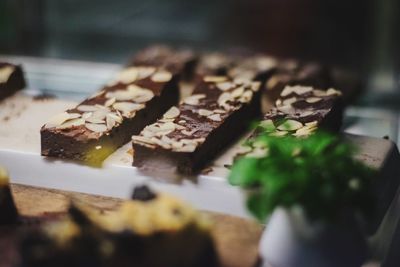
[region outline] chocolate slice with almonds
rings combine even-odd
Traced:
[[[274,74],[269,77],[265,85],[266,95],[268,97],[268,101],[272,103],[279,98],[282,91],[286,86],[295,86],[293,85],[310,86],[326,90],[333,85],[331,70],[326,66],[312,62],[302,62],[295,60],[283,60],[278,63]]]
[[[183,80],[187,80],[191,79],[194,73],[194,70],[198,61],[198,56],[192,50],[188,49],[175,49],[171,47],[164,45],[154,45],[146,48],[138,52],[134,57],[131,63],[132,66],[150,66],[164,68],[169,71],[176,74],[180,74]]]
[[[98,165],[109,155],[119,147],[128,142],[133,134],[137,134],[147,125],[152,123],[173,105],[177,103],[179,97],[177,81],[177,75],[163,69],[152,67],[128,67],[120,72],[117,77],[100,91],[82,102],[77,106],[51,118],[41,129],[41,147],[42,155],[84,161],[90,164]]]
[[[21,66],[10,64],[11,63],[0,62],[0,100],[12,95],[16,92],[23,89],[26,85]]]
[[[334,89],[329,89],[325,91],[304,86],[286,86],[281,94],[281,97],[277,100],[274,108],[265,114],[263,119],[258,125],[254,132],[243,146],[238,156],[264,156],[267,149],[256,142],[256,138],[262,134],[266,134],[270,136],[282,137],[290,135],[301,138],[305,138],[313,133],[319,128],[330,131],[338,131],[341,125],[343,113],[343,106],[341,98],[341,92]]]
[[[196,87],[192,95],[183,100],[178,107],[173,107],[157,122],[144,128],[140,134],[133,136],[134,161],[133,165],[139,167],[142,171],[161,172],[164,176],[168,173],[175,173],[192,174],[197,172],[246,130],[250,122],[260,114],[260,83],[240,80],[233,80],[225,76],[205,76],[202,81]]]

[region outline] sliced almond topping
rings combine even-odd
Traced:
[[[121,71],[117,76],[116,81],[126,84],[132,83],[133,82],[137,80],[138,76],[138,69],[135,67],[131,67]]]
[[[104,106],[105,105],[107,107],[109,107],[113,105],[116,101],[116,98],[114,97],[109,99],[105,102]]]
[[[285,136],[289,133],[286,131],[278,131],[271,133],[268,135],[272,136],[279,137]]]
[[[14,71],[15,67],[13,66],[6,66],[0,69],[0,83],[6,83],[9,79],[9,78]]]
[[[300,113],[300,117],[306,117],[314,114],[316,113],[310,110],[305,110],[307,111],[304,111]]]
[[[94,111],[98,110],[98,107],[94,105],[79,105],[78,107],[77,105],[77,110],[81,111],[82,112],[87,112]]]
[[[306,99],[306,102],[311,103],[316,103],[322,100],[322,98],[316,97],[310,97]]]
[[[299,129],[303,127],[303,124],[300,122],[293,120],[288,120],[286,121],[277,127],[278,130],[287,131],[293,131]]]
[[[313,89],[312,87],[300,86],[295,86],[294,88],[293,86],[293,90],[297,95],[301,95],[312,91]]]
[[[307,127],[303,127],[297,130],[293,135],[294,136],[299,137],[308,136],[312,134],[312,133],[316,131],[317,128],[315,127],[309,127],[305,126]]]
[[[327,95],[341,95],[343,94],[339,91],[332,88],[330,88],[326,91]]]
[[[140,110],[144,108],[144,105],[142,104],[133,103],[129,102],[118,102],[114,104],[113,103],[113,107],[118,110],[122,112],[125,116],[128,115],[128,116],[132,113],[136,111]]]
[[[104,109],[100,109],[91,113],[93,114],[89,117],[87,119],[91,118],[99,120],[104,120],[106,116],[109,111],[109,110]]]
[[[290,95],[292,92],[293,94],[293,87],[289,86],[286,86],[281,93],[281,96],[284,97]]]
[[[46,122],[45,128],[52,128],[58,126],[62,124],[66,121],[70,119],[69,113],[65,112],[64,112],[56,115],[51,118],[47,124]]]
[[[264,128],[265,131],[270,132],[274,131],[276,128],[273,121],[270,119],[266,119],[268,120],[264,120],[259,123],[259,126],[263,128]]]
[[[223,93],[219,96],[217,103],[218,101],[218,105],[226,110],[230,110],[231,106],[227,102],[232,100],[231,94],[229,92],[225,92]]]
[[[110,129],[114,127],[117,123],[122,123],[122,118],[118,116],[119,115],[113,113],[109,113],[108,115],[107,113],[106,120],[106,124],[108,129]]]
[[[305,123],[306,126],[312,127],[316,127],[318,125],[318,121],[313,121],[311,122]]]
[[[211,112],[215,113],[220,114],[225,114],[226,112],[226,110],[218,109],[216,109]]]
[[[97,124],[101,124],[105,123],[104,119],[99,119],[95,117],[92,116],[84,120],[87,122]]]
[[[222,119],[221,120],[221,115],[219,114],[214,114],[207,117],[207,118],[214,121],[221,121]]]
[[[179,116],[180,114],[180,110],[176,107],[174,106],[170,108],[163,116],[163,118],[169,119],[173,119]]]
[[[239,87],[232,91],[231,96],[234,98],[239,98],[243,94],[245,90],[243,86],[242,86],[240,87]]]
[[[248,77],[244,76],[240,75],[242,76],[236,77],[235,76],[234,83],[237,85],[241,85],[250,83],[252,78],[250,76],[250,78],[247,76]],[[252,74],[251,76],[253,76]]]
[[[293,97],[283,100],[282,104],[285,105],[290,105],[298,100],[297,99],[296,97]]]
[[[313,94],[317,97],[322,97],[327,95],[327,92],[323,90],[321,90],[315,89],[314,91],[313,89]]]
[[[72,127],[76,127],[84,124],[85,122],[85,120],[81,118],[76,118],[78,119],[73,119],[68,121],[64,123],[59,126],[55,127],[58,129],[64,129]]]
[[[206,76],[202,79],[206,82],[216,83],[220,83],[226,81],[227,79],[227,77],[225,76]]]
[[[139,103],[144,103],[149,101],[154,97],[154,93],[150,90],[148,90],[144,93],[143,91],[143,94],[135,97],[134,100],[134,102]]]
[[[107,130],[107,126],[103,124],[97,124],[89,123],[85,123],[85,127],[90,130],[94,132],[99,133],[106,132]]]
[[[173,75],[169,72],[165,71],[159,71],[152,75],[151,80],[155,82],[167,82],[171,80],[172,76]]]
[[[217,82],[216,87],[223,91],[226,91],[232,88],[233,86],[234,85],[230,82],[220,82],[222,83],[218,83]]]
[[[203,109],[199,109],[198,112],[199,115],[202,116],[209,116],[213,114],[213,112],[209,110]]]
[[[138,67],[138,80],[147,78],[148,77],[153,74],[156,70],[156,68],[152,67]]]
[[[167,143],[165,143],[161,140],[155,137],[152,137],[151,140],[153,143],[157,145],[166,149],[170,149],[171,147],[171,145]]]
[[[246,103],[250,102],[253,96],[253,91],[248,90],[246,91],[245,91],[240,99],[241,104],[242,103]]]
[[[182,124],[186,123],[186,120],[179,120],[178,123]]]
[[[82,118],[85,119],[85,120],[93,115],[93,112],[86,112],[82,114]]]
[[[128,90],[115,90],[117,91],[112,91],[107,93],[106,96],[107,98],[114,99],[117,101],[122,101],[131,100],[137,95]],[[105,106],[107,106],[106,103]]]
[[[199,104],[199,100],[204,98],[207,96],[204,94],[194,94],[196,95],[192,95],[188,97],[183,100],[184,103],[190,105],[194,105],[194,106]]]
[[[293,106],[291,105],[287,105],[283,106],[277,107],[278,110],[286,114],[294,114],[296,112]]]
[[[197,130],[198,129],[193,129],[189,131],[187,130],[182,130],[181,133],[188,136],[192,136]]]
[[[146,102],[150,100],[154,97],[154,92],[148,89],[142,88],[136,85],[131,85],[128,87],[128,91],[132,94],[132,100],[138,103],[142,103]]]

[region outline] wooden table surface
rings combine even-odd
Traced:
[[[236,217],[207,212],[214,224],[212,233],[219,256],[224,267],[253,267],[257,261],[257,254],[258,244],[262,231],[262,226],[255,222]],[[111,210],[117,208],[121,202],[120,199],[77,193],[39,188],[13,184],[12,189],[15,202],[21,215],[39,217],[45,214],[58,214],[66,212],[71,198],[78,198],[100,209],[107,210]],[[10,267],[12,260],[12,256],[8,255],[11,259],[5,260],[4,246],[8,245],[1,242],[7,235],[16,234],[12,231],[3,231],[0,231],[0,267]]]

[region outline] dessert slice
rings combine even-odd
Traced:
[[[256,55],[247,57],[241,56],[231,56],[221,53],[204,53],[200,59],[198,67],[196,71],[197,76],[200,80],[206,76],[216,76],[220,75],[224,76],[228,76],[233,79],[244,79],[254,81],[261,81],[262,84],[270,77],[275,70],[277,65],[277,62],[275,58],[263,55]]]
[[[68,218],[46,224],[39,232],[32,232],[23,240],[21,248],[23,266],[39,266],[43,267],[52,266],[105,266],[166,267],[201,267],[206,266],[215,267],[219,265],[210,231],[211,224],[205,217],[183,202],[171,196],[152,192],[146,186],[135,190],[132,200],[124,201],[117,210],[107,211],[102,211],[82,203],[76,202],[71,206]]]
[[[227,55],[227,54],[216,52],[206,52],[201,55],[198,66],[197,65],[196,72],[197,78],[201,80],[205,76],[226,76],[229,69],[235,66],[235,62],[234,58]]]
[[[164,68],[172,73],[181,74],[183,80],[191,79],[193,75],[198,59],[197,55],[191,50],[187,49],[174,49],[170,47],[163,45],[154,45],[146,48],[138,52],[134,57],[131,63],[132,66],[148,66],[159,67]]]
[[[14,202],[9,183],[9,178],[7,173],[6,170],[0,167],[0,226],[3,225],[15,224],[18,220],[18,213],[15,205]]]
[[[341,93],[335,89],[321,90],[303,86],[287,86],[282,92],[280,97],[276,102],[276,107],[265,114],[263,119],[258,125],[254,132],[243,146],[238,156],[261,156],[266,154],[266,148],[261,146],[257,143],[256,138],[262,134],[266,134],[271,136],[282,137],[289,135],[304,138],[314,133],[319,128],[330,131],[339,131],[342,122],[343,108],[341,100]]]
[[[257,55],[249,57],[241,58],[237,58],[235,66],[229,69],[227,75],[232,78],[237,79],[244,79],[256,81],[260,81],[262,87],[266,81],[267,81],[276,70],[278,63],[276,59],[272,57],[264,55]]]
[[[228,145],[243,133],[247,128],[252,119],[256,119],[260,112],[260,82],[236,81],[224,76],[205,76],[203,81],[199,83],[191,96],[183,100],[178,107],[173,107],[160,119],[155,123],[144,128],[140,134],[133,136],[134,161],[133,165],[138,167],[143,171],[155,173],[159,172],[165,176],[170,173],[194,174],[209,162]]]
[[[26,84],[24,79],[23,72],[21,66],[15,65],[8,63],[0,62],[0,100],[1,100],[7,97],[24,88]]]
[[[119,147],[128,142],[133,134],[137,134],[147,125],[152,123],[173,105],[177,103],[179,97],[177,81],[177,76],[168,71],[153,67],[128,67],[121,72],[113,82],[106,86],[99,92],[85,100],[75,107],[55,116],[41,128],[41,150],[43,156],[57,157],[82,161],[98,166],[104,159]]]
[[[276,70],[273,75],[268,78],[265,88],[267,97],[269,102],[272,103],[279,98],[279,96],[283,89],[287,86],[301,85],[302,86],[311,86],[317,88],[323,89],[325,90],[332,86],[333,83],[331,75],[331,71],[328,67],[315,63],[310,63],[302,62],[294,60],[285,60],[280,62],[277,66]]]

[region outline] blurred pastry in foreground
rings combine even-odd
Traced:
[[[135,188],[132,199],[122,203],[116,211],[101,211],[83,203],[75,201],[71,206],[68,215],[63,219],[48,223],[40,230],[29,233],[23,240],[21,246],[23,266],[110,266],[161,267],[189,267],[218,266],[218,262],[210,232],[211,225],[209,221],[185,203],[171,196],[152,192],[146,187]]]

